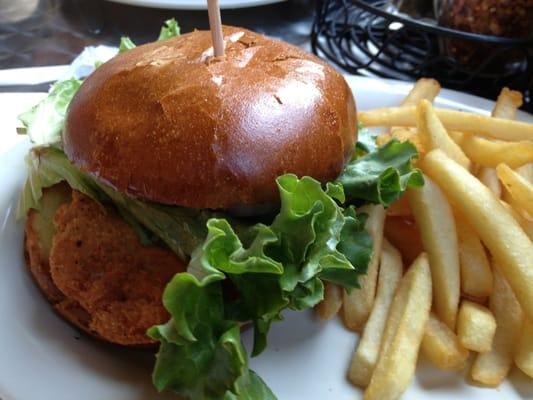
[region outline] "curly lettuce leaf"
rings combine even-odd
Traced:
[[[180,35],[180,28],[177,22],[174,18],[169,19],[165,21],[165,22],[160,31],[160,32],[159,36],[157,40],[163,40]]]
[[[174,18],[165,21],[163,26],[161,27],[159,35],[157,40],[159,41],[171,38],[180,35],[180,28],[177,22]],[[127,36],[123,36],[120,41],[119,48],[119,53],[122,53],[128,50],[132,49],[136,47],[135,43]]]
[[[235,383],[235,393],[228,391],[223,400],[240,400],[244,399],[248,400],[274,400],[277,398],[274,394],[262,379],[253,371],[249,370],[247,374],[241,375]]]
[[[377,135],[372,134],[372,132],[361,124],[358,124],[358,140],[356,144],[356,150],[353,154],[366,153],[370,153],[379,149],[376,142]]]
[[[245,364],[241,364],[240,353],[227,349],[223,355],[234,354],[230,359],[219,358],[219,345],[229,330],[249,321],[254,325],[254,341],[253,356],[261,353],[266,345],[266,337],[272,322],[282,319],[281,312],[287,308],[301,310],[311,308],[323,299],[323,279],[338,283],[347,288],[357,287],[357,276],[365,272],[372,253],[371,238],[364,229],[364,219],[360,220],[352,207],[346,211],[335,201],[344,197],[340,185],[329,185],[325,191],[319,182],[309,177],[298,178],[290,173],[277,178],[281,201],[281,210],[270,225],[257,224],[237,234],[226,219],[210,219],[207,223],[208,234],[204,242],[194,251],[186,273],[177,274],[165,292],[164,303],[172,318],[167,324],[151,328],[148,334],[162,342],[153,378],[158,390],[169,388],[183,395],[199,394],[199,386],[207,398],[221,398],[228,393],[235,397],[238,380],[250,379]],[[205,385],[221,380],[210,373],[215,366],[227,378],[225,386],[215,393]],[[183,382],[184,374],[174,372],[192,367],[197,372],[195,380]],[[231,365],[241,365],[242,369],[232,369]],[[240,371],[238,376],[227,371]],[[236,397],[244,399],[256,397]]]
[[[29,110],[23,113],[18,116],[24,127],[19,133],[26,133],[32,142],[38,144],[51,144],[61,142],[61,135],[68,106],[73,96],[81,85],[82,81],[77,79],[72,78],[64,81],[59,81],[52,85],[47,96],[36,105]]]
[[[419,156],[415,146],[408,142],[401,143],[394,139],[375,151],[353,160],[347,164],[337,180],[343,187],[348,201],[361,200],[382,204],[387,207],[393,202],[400,198],[408,187],[421,187],[424,182],[421,172],[412,166],[412,160]]]
[[[173,317],[167,324],[153,327],[147,332],[151,337],[161,342],[155,365],[153,378],[155,387],[159,390],[170,389],[179,394],[194,399],[276,399],[265,384],[256,374],[248,369],[246,353],[241,343],[239,323],[225,320],[224,314],[222,289],[219,282],[225,276],[216,270],[211,275],[207,275],[200,279],[190,273],[177,274],[167,286],[163,295],[163,303]]]
[[[64,154],[63,151],[54,147],[35,147],[30,152],[25,159],[28,171],[28,177],[24,185],[17,207],[17,219],[25,216],[29,209],[34,209],[39,210],[41,205],[40,200],[42,196],[44,188],[50,187],[62,181],[67,181],[71,187],[89,196],[97,201],[101,200],[97,187],[91,178],[81,172],[71,164]]]

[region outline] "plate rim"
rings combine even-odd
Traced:
[[[106,0],[110,2],[134,6],[143,7],[162,9],[185,10],[207,10],[207,5],[205,1],[191,0],[111,0]],[[249,8],[273,4],[283,2],[288,0],[220,0],[220,9],[228,9]]]

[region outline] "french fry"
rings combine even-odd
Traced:
[[[502,90],[499,96],[492,112],[492,116],[498,118],[514,120],[516,116],[517,109],[522,106],[522,95],[520,92],[512,91],[505,87]],[[501,185],[494,168],[486,167],[481,167],[477,174],[478,178],[482,182],[499,198],[502,196],[502,190]]]
[[[520,226],[488,188],[487,188],[467,171],[439,150],[434,150],[427,154],[423,161],[423,169],[446,193],[448,197],[465,217],[478,234],[493,256],[501,261],[502,272],[512,288],[525,312],[533,320],[533,244]]]
[[[441,87],[438,81],[430,78],[422,78],[417,80],[410,92],[402,102],[400,106],[416,106],[421,100],[425,99],[431,102],[436,98],[440,91]]]
[[[438,319],[435,315],[431,314],[426,325],[426,329],[422,343],[422,351],[429,360],[438,367],[450,371],[459,371],[465,368],[469,352],[462,346],[454,332]]]
[[[448,134],[453,141],[458,145],[461,146],[464,139],[468,134],[455,130],[447,130]]]
[[[504,264],[495,263],[493,268],[494,272],[494,290],[490,298],[490,308],[493,313],[496,320],[497,326],[493,341],[492,349],[488,352],[479,354],[476,358],[472,366],[471,373],[471,378],[475,381],[488,386],[498,386],[505,378],[508,374],[513,362],[513,353],[520,334],[524,317],[523,313],[513,291],[500,272]]]
[[[438,319],[434,314],[431,314],[425,328],[425,331],[421,346],[422,351],[426,356],[430,360],[440,369],[456,371],[464,369],[470,352],[462,346],[454,332],[445,324]]]
[[[405,263],[409,265],[419,256],[423,249],[419,231],[414,221],[411,217],[386,217],[384,232],[386,238],[399,250]]]
[[[504,163],[514,168],[533,162],[533,142],[529,141],[520,141],[510,142],[498,140],[493,140],[473,135],[464,135],[460,141],[460,146],[468,158],[475,163],[485,167],[496,167],[499,163]],[[454,134],[457,138],[458,134]]]
[[[431,277],[427,255],[423,252],[415,261],[401,280],[392,303],[387,320],[381,346],[381,352],[375,369],[364,395],[364,400],[398,399],[408,386],[414,374],[420,346],[430,311],[432,294]]]
[[[349,329],[358,331],[362,328],[368,317],[372,308],[376,290],[379,260],[382,245],[384,225],[386,212],[384,208],[380,205],[367,205],[362,207],[359,211],[367,213],[368,217],[365,227],[373,239],[373,256],[368,266],[367,273],[359,278],[360,288],[349,293],[343,291],[343,315],[345,326]]]
[[[492,291],[493,283],[493,279],[489,261],[479,237],[462,215],[457,214],[455,219],[459,246],[459,253],[461,276],[461,288],[463,293],[474,298],[485,298],[489,296]]]
[[[436,115],[430,102],[426,100],[421,100],[417,107],[417,123],[418,133],[423,147],[428,151],[439,147],[442,150],[450,157],[467,169],[471,169],[471,162],[460,148],[448,135],[444,127]]]
[[[518,109],[522,106],[523,102],[523,95],[519,92],[510,90],[505,86],[501,91],[499,95],[496,103],[492,113],[492,117],[514,120],[516,117],[516,113]]]
[[[330,282],[326,282],[324,290],[324,299],[315,307],[315,311],[319,318],[323,320],[328,320],[334,317],[338,312],[342,306],[343,290],[339,285],[334,284]]]
[[[425,155],[425,150],[420,140],[420,136],[418,134],[416,129],[410,128],[412,129],[402,128],[397,128],[391,131],[392,138],[394,138],[401,142],[405,142],[408,141],[412,143],[416,147],[418,152]]]
[[[408,189],[407,194],[415,220],[419,228],[424,249],[428,254],[433,282],[434,306],[436,313],[440,318],[450,329],[454,330],[460,294],[460,266],[457,233],[451,206],[438,185],[426,176],[424,187],[417,189]]]
[[[425,78],[421,78],[414,84],[412,89],[400,105],[401,107],[416,106],[420,101],[424,99],[432,102],[440,91],[440,85],[436,80]],[[416,146],[420,154],[424,154],[424,149],[420,146],[420,142],[416,133],[416,130],[411,128],[397,127],[391,127],[391,139],[395,138],[403,142],[408,140]]]
[[[364,328],[363,333],[352,358],[348,376],[351,382],[358,386],[365,387],[369,384],[371,376],[378,359],[382,336],[390,306],[395,292],[403,272],[402,262],[400,253],[390,244],[385,239],[383,243],[376,298],[369,318]]]
[[[515,172],[522,176],[525,179],[529,182],[533,184],[533,162],[521,166],[515,169]]]
[[[390,132],[378,136],[376,141],[377,145],[381,147],[391,140],[396,139],[401,142],[409,141],[414,145],[421,156],[425,154],[426,151],[422,145],[421,141],[416,129],[412,128],[393,127]]]
[[[533,184],[504,164],[499,164],[496,169],[499,178],[517,205],[528,213],[533,216]]]
[[[383,146],[391,140],[392,140],[392,135],[388,132],[381,134],[376,137],[376,143],[378,147],[382,147]]]
[[[520,335],[520,339],[517,346],[514,359],[517,366],[526,374],[530,377],[533,377],[533,324],[530,320],[526,318]]]
[[[517,221],[531,241],[533,242],[533,221],[518,211],[517,211],[502,199],[501,203],[504,207],[513,217]]]
[[[517,110],[522,104],[522,94],[518,92],[509,90],[508,88],[503,88],[492,112],[492,116],[498,118],[515,120]],[[501,185],[494,168],[486,167],[481,167],[477,174],[478,177],[499,199],[502,195],[502,190]]]
[[[512,213],[513,215],[517,214],[524,218],[525,219],[533,222],[533,216],[532,216],[525,210],[521,207],[520,203],[516,201],[505,187],[502,187],[502,201],[506,203],[512,209]]]
[[[512,141],[533,141],[533,124],[485,116],[466,112],[444,109],[434,109],[439,119],[448,131],[455,130],[468,133],[489,136],[496,139]],[[376,109],[369,111],[358,112],[358,120],[368,127],[375,126],[401,126],[412,127],[416,126],[416,107],[396,107]]]
[[[492,347],[493,340],[497,325],[494,317],[490,310],[483,306],[467,300],[463,300],[459,309],[457,324],[457,333],[459,341],[465,348],[480,353],[484,353],[490,351]]]
[[[502,195],[502,190],[500,182],[495,169],[494,168],[482,167],[479,171],[477,175],[478,179],[493,192],[496,197],[500,198]]]

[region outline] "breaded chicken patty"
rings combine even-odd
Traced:
[[[92,334],[107,341],[123,345],[148,345],[152,342],[145,332],[152,325],[166,322],[169,317],[161,302],[162,293],[166,284],[174,274],[184,270],[184,265],[170,250],[155,246],[143,246],[134,231],[114,210],[100,205],[81,193],[73,190],[71,200],[59,205],[53,217],[54,233],[48,260],[43,259],[43,252],[36,254],[39,249],[34,217],[30,215],[26,229],[26,246],[30,260],[30,267],[39,285],[60,313],[70,321]]]

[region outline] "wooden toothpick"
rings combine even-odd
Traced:
[[[213,45],[214,53],[214,57],[224,56],[224,45],[222,29],[220,10],[219,4],[219,0],[208,0],[208,11],[210,28]]]

